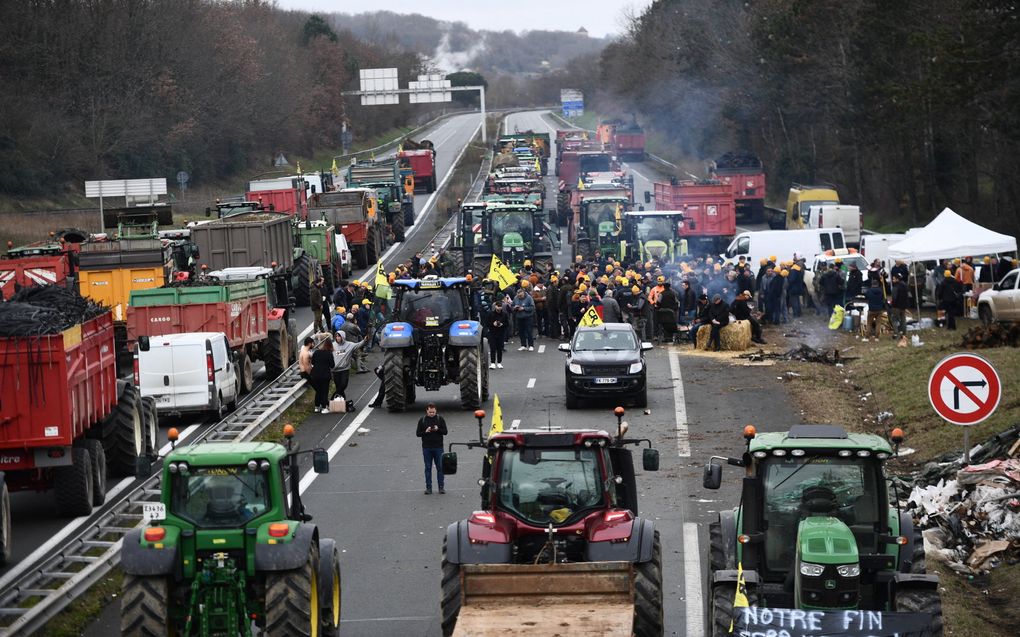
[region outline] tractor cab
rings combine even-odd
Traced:
[[[687,254],[686,242],[680,238],[680,225],[685,220],[681,211],[630,211],[625,213],[624,240],[621,244],[621,260],[625,258],[646,261],[654,258],[662,262],[672,261]]]
[[[579,204],[579,220],[577,230],[578,254],[592,255],[597,248],[604,256],[620,257],[620,242],[623,237],[623,216],[629,209],[631,204],[628,198],[621,196],[602,196],[596,194],[581,196]]]
[[[536,254],[544,252],[552,255],[541,212],[531,205],[488,203],[482,225],[482,244],[491,249],[490,254],[495,254],[507,265],[514,269],[522,268],[524,260],[531,260]]]
[[[394,307],[395,321],[408,323],[417,330],[441,330],[448,327],[455,320],[464,319],[470,315],[469,296],[469,283],[464,278],[441,278],[433,276],[427,276],[420,280],[395,280],[393,286],[396,296]]]

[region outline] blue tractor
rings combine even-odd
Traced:
[[[421,386],[427,391],[436,391],[447,384],[459,384],[461,405],[465,409],[475,409],[488,399],[488,369],[489,348],[479,321],[471,320],[470,297],[470,282],[464,277],[446,278],[427,276],[420,280],[402,279],[394,281],[392,286],[395,296],[392,316],[383,329],[380,342],[384,351],[383,378],[387,407],[392,411],[404,411],[407,406],[414,403],[416,387]]]

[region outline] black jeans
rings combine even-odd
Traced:
[[[721,337],[720,339],[721,330],[723,326],[715,323],[711,323],[711,331],[707,347],[709,349],[713,349],[713,345],[714,343],[714,348],[717,352],[721,347]]]
[[[332,397],[341,397],[346,399],[345,392],[349,382],[350,369],[346,370],[334,371],[332,373],[333,382],[335,386],[335,391]]]
[[[312,378],[310,382],[315,392],[315,408],[328,408],[328,396],[330,380],[329,376],[324,378]]]

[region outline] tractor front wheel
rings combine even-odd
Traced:
[[[442,573],[441,612],[441,624],[444,637],[450,637],[454,631],[461,604],[461,589],[460,566],[449,562],[447,556],[447,541],[444,536],[442,552],[441,569]]]
[[[659,531],[654,531],[652,558],[648,562],[635,563],[633,634],[637,637],[662,637],[664,628],[663,614],[662,567]]]
[[[265,607],[266,611],[266,633],[275,637],[309,637],[317,634],[320,626],[320,609],[317,572],[319,553],[318,547],[313,544],[304,565],[296,569],[268,573],[266,577]]]
[[[931,621],[928,634],[932,637],[943,637],[943,618],[940,594],[937,589],[900,588],[895,595],[894,603],[896,612],[915,613],[924,613],[930,615]]]
[[[710,637],[729,637],[735,633],[730,631],[731,624],[735,623],[737,619],[734,604],[737,587],[735,583],[720,583],[712,587],[712,597],[710,615],[712,622]],[[746,594],[748,605],[753,607],[758,605],[757,593],[752,586],[746,586]]]
[[[388,409],[392,412],[401,412],[405,410],[407,402],[406,385],[404,377],[403,354],[402,349],[390,349],[385,351],[383,367],[383,381]]]
[[[121,601],[121,635],[125,637],[157,637],[174,633],[168,609],[169,605],[169,587],[167,578],[162,576],[140,576],[124,574]]]

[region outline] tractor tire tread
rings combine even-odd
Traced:
[[[53,473],[54,490],[58,509],[61,515],[68,517],[76,517],[90,515],[93,509],[93,491],[92,462],[91,457],[87,449],[83,447],[72,447],[72,465],[57,467]]]
[[[442,574],[441,591],[441,624],[443,637],[449,637],[453,634],[461,605],[461,589],[460,566],[449,562],[447,558],[447,541],[444,536],[442,552],[441,570]]]
[[[132,383],[125,383],[119,394],[117,404],[101,426],[102,443],[105,450],[109,474],[116,476],[127,476],[134,475],[137,456],[135,446],[135,426],[144,427],[140,410],[140,403],[137,389]]]
[[[312,627],[313,605],[317,608],[319,603],[318,599],[313,600],[312,581],[317,578],[318,546],[313,544],[305,564],[298,568],[284,571],[271,572],[267,574],[265,594],[266,621],[266,633],[275,637],[310,637],[313,633]]]
[[[294,263],[293,270],[295,277],[294,293],[295,299],[296,306],[306,307],[310,305],[311,279],[313,267],[313,259],[307,254],[302,254]]]
[[[636,637],[662,637],[664,629],[661,546],[659,531],[654,531],[652,558],[649,562],[636,563],[634,567],[635,578],[634,585],[634,610],[633,633]]]
[[[461,405],[464,410],[474,410],[480,406],[481,383],[479,377],[480,354],[478,347],[463,347],[459,353],[459,381]]]
[[[290,366],[287,364],[288,356],[283,350],[288,342],[285,330],[271,330],[266,341],[264,361],[266,379],[271,380],[277,378]]]
[[[930,633],[925,633],[933,637],[943,637],[943,614],[940,594],[937,589],[900,588],[895,595],[895,608],[896,612],[926,613],[931,616]]]
[[[121,617],[120,621],[121,635],[127,637],[158,637],[172,633],[169,629],[169,620],[168,607],[169,603],[168,582],[165,577],[155,576],[137,576],[126,573],[123,580],[121,603]]]
[[[385,351],[383,366],[384,370],[383,377],[387,407],[392,412],[401,412],[405,410],[407,405],[407,397],[405,393],[405,387],[403,358],[403,351],[399,349],[390,349]]]

